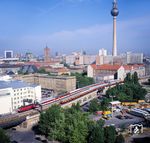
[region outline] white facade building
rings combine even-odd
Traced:
[[[71,55],[67,55],[65,59],[66,59],[66,63],[70,65],[75,65],[73,64],[78,65],[88,65],[92,63],[96,60],[96,55],[84,55],[80,53],[74,53]]]
[[[24,105],[24,101],[24,100],[29,99],[34,103],[35,101],[40,102],[41,100],[41,86],[39,85],[31,85],[26,83],[26,82],[15,80],[11,80],[9,81],[0,81],[0,114],[5,114],[10,113],[14,111],[20,107]],[[26,104],[32,104],[30,103],[25,103]]]
[[[11,50],[7,50],[9,51],[4,51],[4,57],[7,58],[13,58],[13,51]]]
[[[100,49],[99,52],[99,56],[107,56],[107,50],[105,49]]]

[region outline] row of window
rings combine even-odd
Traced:
[[[24,97],[20,96],[21,100],[23,98],[29,97],[33,97],[33,95],[30,95],[26,96],[22,96]],[[19,97],[14,97],[14,100],[19,99]]]
[[[14,93],[15,92],[26,90],[29,90],[29,88],[21,88],[19,89],[14,89]]]
[[[14,96],[18,95],[27,94],[28,93],[29,95],[29,93],[33,94],[34,93],[29,91],[27,92],[14,93]]]

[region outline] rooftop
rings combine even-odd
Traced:
[[[100,65],[93,64],[91,65],[93,69],[98,70],[115,70],[115,71],[119,69],[121,66],[122,65],[112,65],[108,64]]]
[[[25,82],[18,80],[10,80],[8,81],[0,81],[0,89],[7,88],[13,88],[14,89],[28,87],[34,87],[38,86],[34,84],[29,84]]]
[[[111,70],[116,71],[122,66],[124,66],[122,67],[126,70],[131,70],[138,69],[144,67],[144,65],[142,64],[138,64],[128,65],[119,65],[115,64],[117,65],[106,64],[100,65],[93,64],[91,65],[93,69],[98,70]]]

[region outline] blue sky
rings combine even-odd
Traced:
[[[51,50],[53,54],[56,52],[68,54],[74,51],[81,51],[81,49],[85,50],[89,54],[96,54],[100,48],[106,48],[111,54],[112,44],[112,16],[110,15],[110,11],[112,7],[112,0],[0,0],[0,55],[2,55],[4,50],[13,50],[17,53],[24,53],[30,51],[36,54],[43,54],[43,48],[47,45]],[[128,51],[139,52],[143,52],[150,55],[150,0],[118,0],[119,15],[117,18],[117,27],[118,49],[119,53]]]

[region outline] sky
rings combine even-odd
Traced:
[[[107,49],[110,54],[112,50],[112,33],[113,31],[112,26],[112,22],[113,18],[110,13],[112,6],[112,0],[0,0],[0,55],[3,55],[3,50],[12,50],[16,53],[22,53],[31,52],[37,55],[43,55],[43,50],[47,45],[51,50],[51,54],[58,52],[62,54],[70,54],[71,52],[84,50],[88,54],[98,54],[99,49],[103,48]],[[119,14],[117,18],[117,43],[118,53],[127,52],[127,51],[136,52],[142,52],[147,55],[150,55],[150,0],[118,0],[118,4]]]

